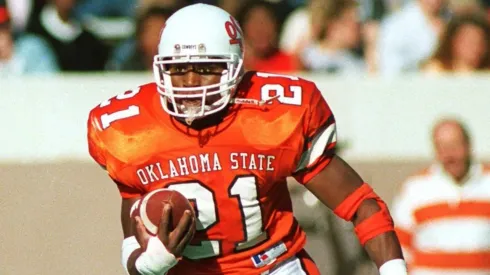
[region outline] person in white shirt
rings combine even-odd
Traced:
[[[436,162],[426,170],[408,179],[394,198],[391,210],[395,224],[397,235],[402,245],[409,269],[409,275],[490,275],[490,168],[477,161],[472,157],[470,136],[466,128],[461,122],[451,119],[446,119],[437,123],[433,130],[433,139],[436,157]]]

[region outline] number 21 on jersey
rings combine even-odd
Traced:
[[[258,199],[257,180],[255,176],[236,176],[228,189],[228,198],[238,200],[238,204],[241,216],[242,224],[242,231],[243,239],[239,241],[235,244],[235,251],[238,251],[253,247],[258,244],[267,239],[267,235],[264,231],[262,213]],[[184,195],[187,199],[194,202],[197,209],[198,222],[196,223],[197,231],[206,231],[211,229],[219,223],[218,214],[219,208],[217,204],[219,204],[212,190],[208,189],[203,183],[197,181],[193,182],[177,183],[168,185],[166,188],[177,191]],[[221,254],[220,240],[203,240],[197,245],[188,245],[184,252],[184,256],[190,259],[200,259],[218,256]],[[230,228],[228,232],[233,232]]]

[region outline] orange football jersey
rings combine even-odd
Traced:
[[[193,202],[197,210],[197,233],[191,244],[186,247],[183,259],[168,274],[260,274],[271,266],[256,267],[252,257],[280,242],[285,244],[287,251],[278,258],[277,263],[298,253],[304,246],[305,236],[294,217],[286,180],[287,176],[294,176],[300,183],[306,183],[328,164],[334,153],[336,140],[335,121],[331,111],[321,94],[313,83],[296,77],[254,72],[249,72],[244,77],[235,95],[243,104],[234,103],[221,123],[199,131],[192,129],[169,115],[161,108],[162,100],[154,83],[142,86],[105,101],[91,111],[88,122],[88,143],[91,156],[106,169],[109,175],[116,183],[123,198],[138,197],[157,188],[169,188],[180,192]],[[272,99],[263,105],[251,104],[255,100],[265,100]]]

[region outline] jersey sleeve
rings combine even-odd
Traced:
[[[106,144],[101,136],[102,131],[103,131],[99,121],[97,118],[96,111],[92,110],[90,113],[87,123],[87,135],[88,151],[93,160],[100,165],[103,169],[107,171],[109,177],[115,182],[120,194],[122,198],[128,198],[139,197],[141,194],[141,190],[133,186],[124,183],[124,180],[119,178],[116,172],[115,165],[109,165],[107,161],[109,154],[106,149]]]
[[[302,152],[295,170],[293,176],[300,184],[305,184],[310,180],[329,164],[335,153],[337,137],[336,136],[336,127],[334,115],[318,88],[314,86],[308,107],[305,124],[305,139]]]
[[[101,129],[97,119],[95,118],[94,111],[91,111],[87,123],[87,133],[88,151],[90,155],[94,160],[97,163],[105,169],[106,167],[106,160],[104,155],[103,144],[98,135],[98,131],[99,133]]]

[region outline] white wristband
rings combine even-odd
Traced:
[[[122,245],[122,264],[127,274],[129,274],[128,268],[127,266],[129,258],[132,253],[139,248],[140,248],[140,245],[134,235],[123,240]]]
[[[173,254],[167,251],[165,247],[158,237],[150,237],[146,251],[141,254],[137,259],[135,263],[135,266],[139,273],[143,275],[160,275],[164,274],[174,266],[178,263],[178,261]]]
[[[384,263],[379,269],[380,275],[407,275],[408,273],[405,261],[402,259],[394,259]]]

